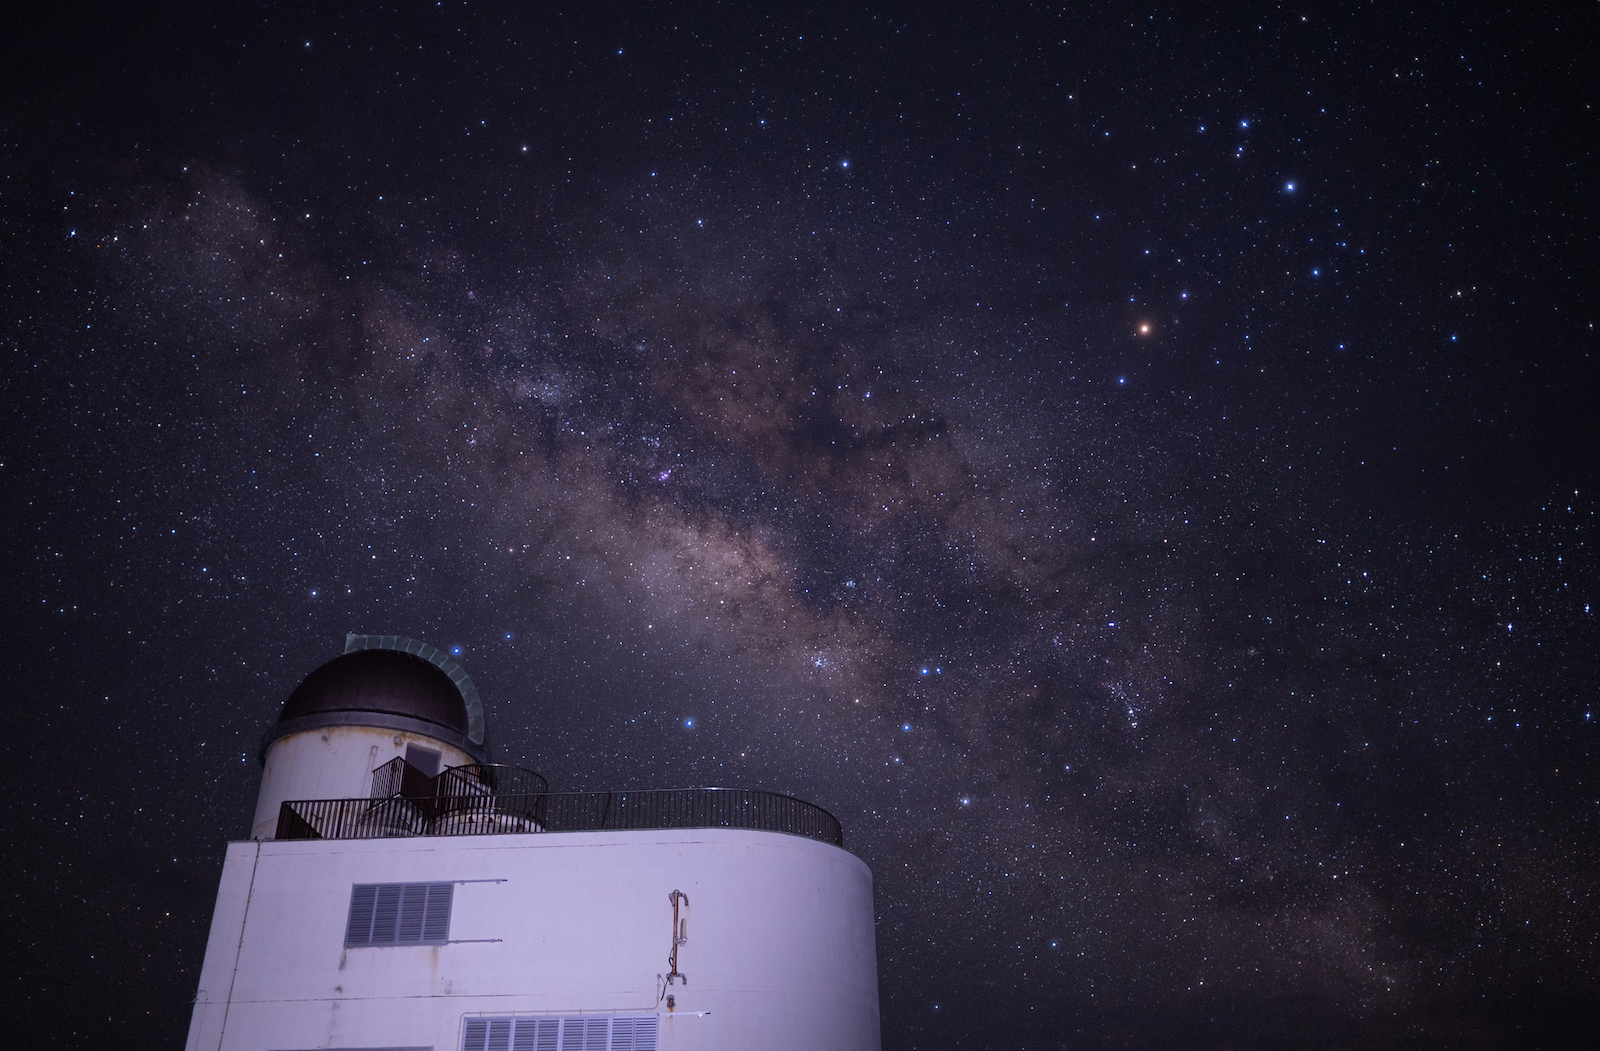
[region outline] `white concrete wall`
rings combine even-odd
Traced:
[[[254,839],[271,839],[275,834],[282,801],[367,797],[372,769],[404,754],[407,742],[434,749],[441,752],[441,768],[477,762],[465,752],[433,737],[399,730],[349,726],[338,726],[296,732],[272,742],[266,754],[260,793],[250,835]]]
[[[712,829],[230,844],[188,1044],[189,1051],[265,1051],[269,1049],[430,1045],[439,1051],[460,1048],[463,1018],[469,1014],[616,1012],[662,1014],[661,1049],[875,1051],[880,1045],[871,874],[864,862],[836,847],[781,833]],[[457,883],[448,945],[344,949],[343,937],[353,883],[501,880]],[[671,987],[677,1007],[671,1018],[657,988],[671,948],[671,890],[688,894],[688,938],[677,961],[689,983]]]

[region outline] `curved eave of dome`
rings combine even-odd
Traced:
[[[267,751],[276,740],[299,732],[344,726],[374,728],[426,736],[458,748],[480,763],[489,763],[489,751],[486,745],[474,742],[454,729],[430,721],[384,711],[344,709],[318,712],[281,721],[270,728],[261,740],[258,759],[264,766]]]

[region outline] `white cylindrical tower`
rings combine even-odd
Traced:
[[[284,801],[367,797],[373,771],[398,756],[429,777],[448,767],[487,762],[482,705],[477,690],[462,668],[438,647],[400,636],[347,635],[346,652],[312,672],[292,693],[265,739],[260,754],[263,776],[251,832],[252,839],[273,839]]]

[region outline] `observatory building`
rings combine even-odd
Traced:
[[[289,697],[262,745],[263,777],[249,840],[228,846],[187,1044],[188,1051],[786,1051],[875,1051],[880,1045],[871,873],[843,848],[839,823],[822,809],[788,796],[746,789],[658,789],[556,793],[533,771],[490,764],[482,702],[466,671],[436,647],[401,637],[350,635],[344,653],[311,672]]]

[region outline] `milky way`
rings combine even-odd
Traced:
[[[994,22],[993,39],[889,18],[627,27],[557,17],[507,26],[464,9],[392,29],[288,15],[192,32],[193,64],[167,73],[109,37],[96,44],[156,112],[64,89],[23,96],[8,187],[6,478],[15,695],[8,926],[36,966],[12,976],[40,1034],[92,985],[118,988],[73,1028],[76,1043],[170,1044],[184,1032],[223,841],[243,834],[257,783],[256,743],[292,686],[354,632],[397,632],[456,648],[485,696],[495,758],[534,767],[560,788],[723,784],[771,787],[825,806],[875,873],[885,1047],[1297,1046],[1560,1039],[1596,995],[1594,720],[1593,292],[1563,270],[1584,237],[1557,233],[1578,197],[1539,167],[1527,183],[1466,139],[1523,145],[1493,91],[1579,91],[1559,61],[1539,73],[1471,28],[1447,40],[1420,18],[1389,40],[1364,27],[1154,17]],[[181,95],[193,119],[157,111]]]

